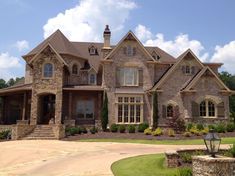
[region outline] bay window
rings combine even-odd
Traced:
[[[140,123],[144,120],[142,119],[143,107],[143,100],[142,96],[118,96],[117,101],[117,113],[118,117],[117,119],[118,123]]]

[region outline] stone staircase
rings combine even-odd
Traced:
[[[53,127],[49,125],[37,125],[33,131],[29,134],[24,137],[23,139],[32,140],[48,139],[56,139],[55,135],[53,131]]]

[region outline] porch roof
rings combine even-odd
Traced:
[[[31,90],[32,88],[32,84],[24,84],[20,85],[17,85],[1,89],[0,90],[0,95],[3,95],[7,93],[17,92],[22,91]]]
[[[76,86],[64,87],[63,90],[75,90],[73,91],[77,90],[90,91],[102,91],[105,89],[101,87],[103,86],[95,85],[78,85],[80,86]]]

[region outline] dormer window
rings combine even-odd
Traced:
[[[78,73],[78,67],[75,63],[72,67],[72,74],[77,75]]]
[[[96,78],[96,73],[93,71],[92,70],[89,74],[89,84],[94,85],[96,85],[96,81],[97,83]]]
[[[159,60],[160,58],[160,56],[154,51],[153,50],[152,55],[153,59],[155,60]]]
[[[91,46],[88,50],[90,55],[98,55],[98,53],[97,48],[96,48],[93,46]]]
[[[50,63],[46,63],[45,65],[44,63],[43,70],[43,76],[46,78],[51,78],[53,75],[53,65]]]

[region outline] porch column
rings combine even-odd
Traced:
[[[26,105],[27,100],[26,102],[27,98],[27,94],[25,91],[23,99],[23,105],[22,116],[22,120],[23,122],[25,120],[26,108],[27,103]]]
[[[69,109],[68,120],[71,120],[72,118],[72,92],[69,92]]]
[[[1,105],[0,108],[0,114],[1,112],[0,117],[0,124],[3,124],[4,123],[3,119],[4,121],[4,105],[5,101],[4,103],[4,97],[0,97],[1,101],[2,101],[0,105]]]

